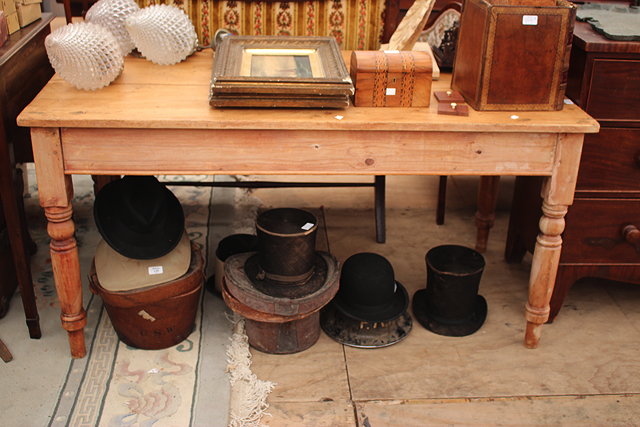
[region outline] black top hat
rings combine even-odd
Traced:
[[[431,249],[425,256],[427,267],[427,287],[415,293],[413,299],[413,313],[420,324],[435,333],[447,336],[465,336],[476,332],[484,323],[487,313],[487,307],[486,300],[478,292],[480,279],[485,265],[484,259],[480,253],[467,247],[455,245],[443,245]]]
[[[256,222],[257,242],[257,253],[247,259],[245,266],[246,273],[257,288],[270,295],[279,296],[290,295],[298,295],[313,291],[321,286],[324,282],[326,271],[325,263],[315,250],[316,234],[318,227],[316,217],[308,211],[292,208],[279,208],[267,210],[259,215]],[[294,291],[294,287],[302,288]]]
[[[393,268],[387,259],[378,254],[365,252],[353,255],[346,260],[343,265],[340,280],[340,287],[336,296],[332,302],[337,310],[355,319],[367,322],[380,322],[389,321],[401,315],[408,308],[408,294],[403,285],[395,280]]]
[[[185,223],[183,210],[177,197],[153,176],[126,176],[104,186],[96,196],[94,206],[94,217],[99,232],[108,245],[125,257],[137,259],[151,259],[163,256],[176,247],[184,231]]]

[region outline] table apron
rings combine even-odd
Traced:
[[[444,175],[539,175],[548,176],[552,174],[556,149],[562,134],[548,133],[382,131],[343,130],[321,131],[297,130],[181,129],[110,129],[62,128],[60,133],[65,174],[242,174],[325,174],[384,175],[421,174]]]

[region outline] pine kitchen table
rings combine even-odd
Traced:
[[[390,108],[352,107],[342,110],[290,109],[217,109],[210,107],[208,100],[213,53],[205,50],[174,66],[160,66],[139,58],[127,57],[122,75],[109,86],[95,91],[78,91],[56,74],[18,118],[19,125],[31,128],[34,155],[41,204],[47,219],[54,276],[61,306],[62,326],[68,331],[72,357],[84,357],[86,352],[83,328],[86,323],[86,313],[83,307],[79,260],[72,217],[73,175],[237,174],[428,175],[504,175],[545,176],[543,212],[531,270],[528,302],[525,311],[526,320],[525,345],[531,349],[538,345],[542,325],[548,318],[549,304],[561,250],[565,214],[572,203],[584,134],[598,132],[599,124],[575,105],[566,105],[562,111],[532,112],[469,112],[469,116],[438,115],[435,98],[427,108]],[[434,91],[448,89],[451,79],[444,74],[433,86]]]

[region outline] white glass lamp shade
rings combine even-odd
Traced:
[[[126,18],[125,25],[136,47],[148,60],[161,65],[169,65],[177,63],[185,59],[196,50],[197,42],[197,36],[193,25],[187,15],[178,7],[166,5],[152,5],[133,13]]]
[[[117,41],[113,34],[100,25],[84,22],[65,25],[55,30],[45,38],[45,48],[50,62],[55,70],[63,79],[79,89],[92,90],[98,89],[108,85],[120,75],[124,66],[124,59]]]
[[[99,0],[86,12],[85,21],[101,25],[110,31],[115,37],[120,45],[122,53],[125,56],[131,52],[135,46],[124,24],[126,17],[132,13],[140,10],[139,6],[132,0]]]

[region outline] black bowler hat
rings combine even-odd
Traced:
[[[333,301],[337,309],[347,315],[359,320],[377,322],[390,320],[397,317],[408,308],[408,295],[404,286],[395,280],[393,268],[387,259],[378,254],[362,252],[351,256],[344,262],[341,273],[339,290]]]
[[[393,268],[387,259],[375,253],[358,253],[348,258],[343,265],[340,280],[340,287],[332,302],[322,309],[320,317],[321,327],[333,339],[346,345],[363,348],[372,348],[389,346],[405,338],[412,328],[412,319],[406,311],[408,306],[408,295],[404,286],[395,280]]]
[[[427,265],[427,288],[415,292],[413,299],[413,313],[420,324],[435,333],[447,336],[465,336],[476,332],[484,323],[487,313],[487,304],[485,298],[478,294],[480,280],[485,264],[484,259],[480,253],[467,247],[456,245],[444,245],[433,248],[427,252],[425,258]]]
[[[99,232],[106,243],[116,251],[126,257],[137,259],[152,259],[166,255],[177,246],[184,231],[185,221],[182,207],[175,195],[153,176],[126,176],[104,186],[96,196],[94,206],[94,217]]]

